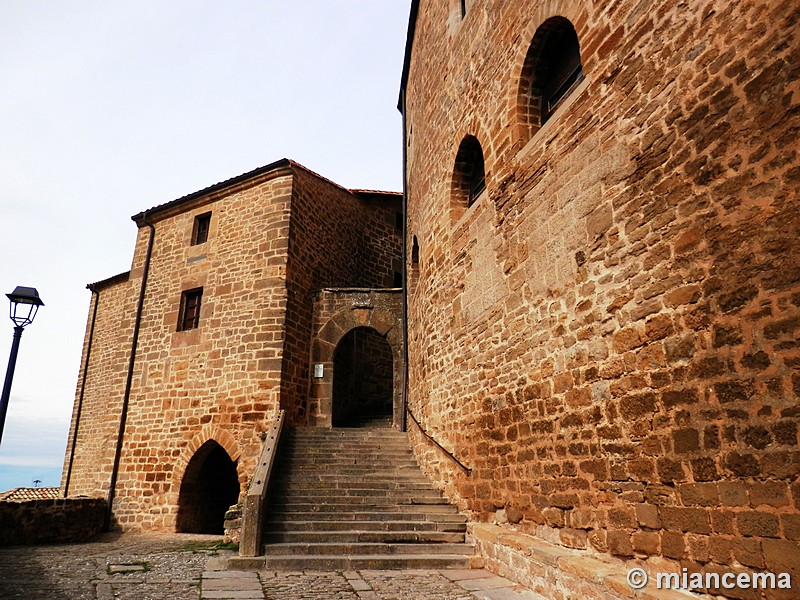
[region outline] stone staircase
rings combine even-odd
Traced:
[[[361,428],[298,428],[287,430],[282,438],[270,488],[272,492],[263,529],[265,568],[276,570],[334,570],[481,567],[481,560],[475,554],[474,547],[465,543],[466,520],[424,477],[413,456],[406,435],[391,427],[371,427]]]

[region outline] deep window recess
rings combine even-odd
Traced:
[[[207,241],[210,227],[211,213],[209,212],[195,217],[192,238],[192,245],[197,245],[205,243]]]
[[[551,42],[552,48],[549,53],[551,57],[546,82],[544,86],[543,103],[543,121],[549,117],[559,104],[574,88],[579,81],[583,79],[583,75],[578,40],[574,28],[570,27],[562,27],[554,34]]]
[[[454,168],[453,191],[453,204],[454,208],[471,206],[486,188],[485,176],[485,165],[483,151],[480,143],[474,136],[468,135],[462,141],[459,147]]]
[[[415,293],[420,271],[420,250],[418,240],[415,234],[412,239],[411,258],[411,267],[408,274],[408,288],[410,293]]]
[[[200,311],[203,291],[202,287],[182,292],[177,331],[189,330],[197,328],[199,324]]]
[[[462,19],[466,16],[467,8],[466,4],[466,0],[460,0],[460,15]]]
[[[485,189],[485,175],[484,160],[482,151],[478,145],[472,157],[471,166],[469,174],[469,200],[468,204],[471,205]]]

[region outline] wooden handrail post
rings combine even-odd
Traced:
[[[258,464],[244,502],[242,517],[242,523],[239,552],[240,556],[253,557],[261,555],[262,532],[264,512],[264,505],[267,495],[269,482],[285,418],[285,411],[280,409],[275,422],[266,434]]]

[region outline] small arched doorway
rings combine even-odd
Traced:
[[[209,440],[202,445],[190,460],[181,483],[179,498],[179,507],[176,528],[178,532],[195,533],[220,534],[224,533],[224,516],[229,507],[238,501],[240,489],[236,465],[225,450],[215,440]]]
[[[333,358],[333,395],[332,426],[337,427],[356,427],[368,424],[384,424],[391,427],[393,411],[393,366],[394,358],[392,349],[385,337],[370,327],[359,327],[352,330],[342,337],[336,347]]]

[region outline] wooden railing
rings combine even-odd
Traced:
[[[262,532],[264,516],[264,505],[267,495],[270,478],[285,418],[285,412],[282,408],[265,436],[260,457],[249,489],[244,501],[239,552],[240,556],[249,557],[259,556],[262,552]]]

